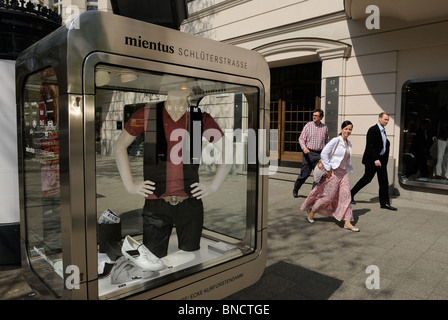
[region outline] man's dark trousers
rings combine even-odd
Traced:
[[[302,164],[301,170],[295,182],[294,187],[294,191],[298,191],[306,180],[310,175],[312,171],[319,161],[320,159],[320,152],[311,151],[307,154],[303,153]]]
[[[388,179],[387,168],[387,159],[383,158],[385,157],[381,155],[379,159],[383,166],[375,166],[374,163],[365,165],[365,172],[362,177],[351,190],[352,200],[353,200],[355,195],[363,188],[372,181],[373,177],[377,174],[378,183],[379,187],[379,200],[381,206],[388,205],[390,204],[389,191]]]

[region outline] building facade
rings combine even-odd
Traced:
[[[311,111],[321,107],[325,112],[324,122],[328,125],[331,137],[338,134],[340,124],[345,120],[353,121],[354,129],[350,139],[353,145],[353,159],[355,171],[350,177],[352,186],[365,171],[361,161],[367,129],[376,123],[379,112],[388,112],[391,119],[386,129],[391,145],[389,172],[390,191],[393,195],[448,203],[448,66],[447,59],[448,39],[443,36],[448,30],[448,1],[430,0],[423,3],[417,0],[396,0],[387,2],[376,0],[188,0],[189,18],[182,24],[181,31],[258,51],[268,61],[271,71],[271,102],[270,115],[271,129],[278,129],[278,140],[273,142],[277,149],[273,154],[282,166],[299,166],[302,154],[297,140],[304,125],[311,120]],[[2,139],[5,150],[0,160],[2,198],[4,205],[0,215],[0,224],[18,224],[19,214],[17,190],[15,131],[15,102],[12,81],[2,81],[2,98],[11,110],[2,109],[2,137],[8,132],[10,139]],[[47,0],[34,2],[57,10],[65,23],[85,10],[100,10],[112,13],[110,0]],[[13,75],[14,60],[6,59],[0,62],[4,74]],[[375,180],[363,190],[377,195],[378,186]]]
[[[447,124],[448,65],[446,55],[448,40],[442,36],[448,29],[448,2],[434,0],[427,2],[398,0],[393,2],[358,0],[295,0],[276,2],[265,0],[225,0],[203,1],[194,0],[189,2],[189,19],[184,22],[181,30],[258,51],[265,57],[271,67],[271,128],[278,129],[278,156],[281,165],[291,166],[302,160],[297,138],[304,124],[311,120],[310,113],[315,107],[321,107],[325,112],[324,122],[329,126],[331,136],[338,134],[340,124],[347,119],[353,122],[354,129],[350,139],[353,144],[355,171],[351,176],[351,183],[355,184],[365,170],[361,162],[367,129],[376,123],[380,112],[388,112],[391,119],[386,129],[391,145],[389,168],[389,180],[392,194],[448,203],[448,171]],[[377,195],[378,185],[374,181],[363,190]]]
[[[73,17],[85,11],[94,10],[98,10],[112,13],[112,8],[109,0],[46,0],[49,6],[55,9],[63,19],[64,21]]]

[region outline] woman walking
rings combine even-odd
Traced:
[[[325,217],[333,216],[336,220],[340,221],[344,220],[344,228],[351,231],[357,232],[360,230],[352,225],[353,217],[353,213],[351,205],[351,197],[348,173],[353,172],[353,168],[351,164],[351,158],[352,146],[348,139],[353,130],[353,124],[349,121],[344,121],[341,126],[341,134],[337,137],[333,138],[323,149],[321,155],[321,159],[325,169],[325,174],[323,178],[315,188],[313,188],[309,195],[302,205],[300,210],[309,211],[307,219],[309,223],[314,223],[314,214],[317,213]]]

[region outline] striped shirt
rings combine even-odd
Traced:
[[[328,128],[325,124],[321,123],[317,126],[314,122],[308,122],[304,127],[299,138],[299,143],[302,149],[307,148],[314,151],[321,151],[328,142],[329,138],[328,133]]]

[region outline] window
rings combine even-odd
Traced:
[[[258,88],[191,77],[99,65],[96,70],[95,132],[96,154],[96,212],[99,225],[99,296],[105,298],[141,286],[150,288],[245,255],[253,252],[255,248],[257,161],[250,156],[256,155],[256,128],[251,127],[257,124]],[[146,269],[141,266],[136,268],[124,258],[129,243],[144,246],[162,262]],[[217,191],[199,200],[195,197],[196,182],[200,183],[199,189]],[[152,181],[146,184],[147,196],[142,194],[144,181]],[[117,262],[109,271],[112,262]]]
[[[432,81],[409,81],[403,86],[402,103],[403,116],[400,163],[400,181],[405,185],[412,185],[444,189],[448,189],[448,80],[436,80]]]
[[[56,295],[61,296],[64,288],[62,257],[61,219],[60,212],[59,155],[58,82],[53,68],[49,68],[32,75],[27,79],[23,93],[24,113],[23,139],[24,149],[24,176],[26,248],[31,267],[35,272],[49,287]]]

